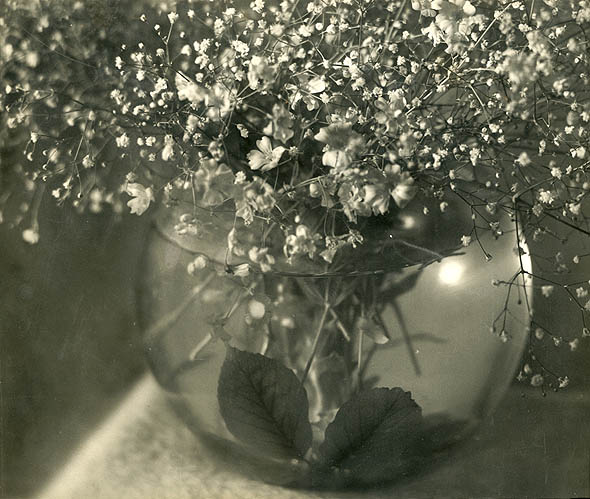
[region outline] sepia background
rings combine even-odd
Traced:
[[[146,369],[137,322],[135,294],[145,236],[149,225],[149,217],[117,216],[109,212],[80,215],[70,208],[58,207],[46,196],[40,207],[40,242],[31,246],[22,239],[21,229],[0,222],[0,497],[26,497],[35,493],[63,467],[76,447],[122,401],[132,385]],[[590,341],[586,341],[573,353],[567,348],[556,349],[547,341],[538,354],[550,358],[553,370],[570,376],[572,393],[590,393]],[[535,297],[536,318],[548,327],[573,337],[580,326],[579,313],[564,293],[556,292],[549,298]],[[574,417],[568,419],[568,410],[555,394],[549,393],[545,408],[554,420],[561,420],[564,426],[554,431],[564,435],[562,446],[552,455],[555,462],[572,455],[583,445],[576,427],[583,419],[583,409],[578,409]],[[511,428],[520,446],[541,446],[538,433],[527,440],[527,428]],[[590,256],[575,268],[579,275],[569,281],[590,279]],[[0,187],[4,174],[14,166],[14,156],[4,155],[0,160]],[[537,253],[552,254],[559,244],[545,241],[533,247]],[[507,466],[500,469],[508,479],[526,483],[534,478],[516,475]],[[579,245],[587,254],[590,243],[579,236],[568,240],[567,245]],[[502,466],[505,455],[489,452],[490,466]],[[108,25],[115,10],[99,9]],[[543,414],[522,419],[542,424]],[[588,473],[590,481],[590,457],[588,453]],[[482,477],[462,478],[483,481]],[[536,390],[530,397],[541,397]],[[509,423],[518,425],[518,417]]]

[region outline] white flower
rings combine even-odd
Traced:
[[[235,104],[235,96],[232,90],[228,89],[224,84],[215,84],[211,90],[207,92],[205,99],[205,103],[208,107],[207,115],[211,120],[220,121],[229,114]]]
[[[187,77],[180,73],[177,73],[175,77],[175,83],[177,90],[178,97],[181,101],[188,100],[192,104],[199,104],[205,100],[206,94],[204,90],[200,86],[193,82]]]
[[[250,49],[248,45],[245,43],[239,40],[233,40],[231,44],[232,48],[240,55],[243,57],[247,56],[248,53]]]
[[[154,95],[167,89],[168,85],[166,79],[162,78],[158,78],[154,86]]]
[[[37,229],[35,228],[31,228],[24,230],[22,233],[23,240],[29,244],[33,245],[38,243],[39,239],[39,233]]]
[[[314,77],[308,81],[304,86],[304,89],[311,94],[315,94],[323,92],[326,88],[326,84],[324,79],[320,77]]]
[[[302,224],[298,224],[295,234],[288,235],[285,240],[284,252],[288,259],[289,258],[298,254],[307,254],[310,258],[314,257],[316,250],[316,242],[322,237],[318,234],[314,234],[308,226]]]
[[[235,127],[239,130],[241,138],[248,138],[249,134],[249,132],[248,130],[243,124],[239,123],[235,125],[237,126]]]
[[[178,20],[179,16],[176,12],[170,12],[167,17],[171,25],[172,24],[173,24]]]
[[[384,172],[390,185],[394,184],[390,191],[390,195],[394,200],[398,207],[403,208],[413,199],[417,191],[417,188],[414,184],[414,180],[408,172],[402,172],[399,164],[390,164],[385,167]]]
[[[126,193],[133,198],[127,202],[132,214],[142,215],[148,208],[151,202],[155,200],[151,187],[145,187],[141,184],[137,183],[128,183],[126,187]]]
[[[201,195],[200,200],[206,206],[213,206],[221,204],[230,197],[230,193],[234,184],[234,175],[229,167],[212,159],[200,161],[199,168],[194,176],[194,182],[197,189]]]
[[[390,194],[387,189],[387,185],[384,183],[379,184],[368,184],[363,186],[362,193],[363,202],[371,207],[373,214],[385,214],[388,210],[389,206]],[[392,197],[395,190],[398,186],[396,186],[392,191]]]
[[[269,64],[267,58],[256,55],[251,58],[247,75],[250,88],[254,90],[267,88],[274,82],[276,75],[276,66]]]
[[[264,303],[255,299],[251,299],[248,304],[248,312],[249,316],[253,319],[257,319],[257,320],[261,319],[265,316],[266,312],[266,307]]]
[[[254,0],[250,5],[251,9],[260,14],[263,12],[265,4],[264,0]]]
[[[451,46],[459,40],[466,40],[475,22],[474,16],[476,12],[475,7],[467,0],[433,0],[430,3],[430,8],[436,11],[435,23],[438,32],[432,25],[428,34],[433,40],[443,38],[446,43]]]
[[[84,168],[91,168],[95,163],[93,159],[88,155],[85,155],[82,161],[82,164]]]
[[[248,256],[251,261],[258,264],[262,272],[267,272],[271,270],[272,266],[275,262],[275,259],[272,255],[268,254],[268,248],[261,248],[254,246],[248,251]]]
[[[116,138],[116,143],[117,147],[122,148],[127,148],[129,144],[129,138],[126,133],[123,133],[122,135]]]
[[[174,157],[174,140],[172,135],[166,135],[164,139],[164,143],[165,143],[164,147],[161,153],[162,158],[164,161],[168,161]]]
[[[527,166],[531,164],[531,161],[529,157],[527,152],[523,151],[524,152],[521,152],[517,160],[515,161],[518,163],[522,166]]]
[[[233,267],[232,268],[232,275],[234,275],[238,277],[245,277],[249,275],[250,268],[249,264],[245,263],[241,264],[239,264]]]
[[[550,191],[546,190],[540,190],[539,193],[539,200],[543,203],[548,204],[552,204],[554,200],[554,196]]]
[[[249,165],[252,170],[260,170],[263,172],[268,171],[277,167],[281,157],[286,150],[283,146],[279,146],[273,149],[272,144],[269,137],[265,136],[256,142],[258,149],[249,152],[247,156],[248,157]]]
[[[365,145],[364,137],[352,129],[352,123],[334,123],[321,129],[314,137],[316,141],[326,144],[328,147],[323,150],[322,162],[325,166],[329,166],[340,169],[347,168],[356,158],[361,152]]]
[[[189,274],[195,276],[198,271],[206,268],[209,264],[209,258],[204,255],[199,255],[187,265],[187,271]]]

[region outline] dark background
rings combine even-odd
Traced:
[[[63,462],[85,433],[100,421],[144,368],[140,337],[136,327],[135,286],[147,218],[127,217],[119,222],[108,212],[96,215],[78,215],[70,208],[57,208],[47,195],[41,207],[40,228],[41,240],[32,247],[22,240],[21,229],[10,229],[6,223],[0,225],[0,461],[0,496],[24,496],[40,486]]]

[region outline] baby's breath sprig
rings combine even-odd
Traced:
[[[4,142],[22,142],[24,161],[16,173],[30,199],[44,185],[58,203],[69,201],[79,208],[98,211],[107,205],[141,215],[154,204],[188,208],[176,225],[183,235],[198,231],[200,213],[219,212],[233,217],[228,229],[228,260],[243,259],[260,271],[274,271],[281,262],[340,266],[348,250],[364,243],[377,220],[403,230],[404,209],[421,203],[426,217],[433,207],[444,213],[454,198],[468,204],[474,219],[471,231],[457,236],[456,247],[477,243],[490,259],[479,237],[485,230],[502,237],[493,215],[501,211],[514,218],[516,242],[568,237],[571,231],[589,235],[588,198],[590,191],[590,119],[588,42],[590,5],[587,1],[395,0],[312,0],[254,1],[249,4],[187,0],[130,8],[134,29],[111,22],[109,11],[95,2],[45,2],[26,6],[11,0],[0,14],[1,107]],[[12,215],[27,241],[34,244],[39,236],[32,202],[33,216]],[[537,261],[551,262],[549,272],[568,273],[571,264],[532,248]],[[0,211],[7,220],[11,195],[0,195]],[[522,264],[509,289],[518,288],[527,271]],[[587,304],[580,307],[585,332]]]

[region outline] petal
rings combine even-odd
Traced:
[[[412,200],[416,193],[417,188],[415,186],[407,184],[399,184],[391,191],[391,195],[397,205],[401,208],[403,208]]]
[[[249,163],[250,169],[257,170],[264,166],[267,162],[267,159],[263,153],[256,150],[252,150],[247,156]]]
[[[332,150],[324,153],[322,157],[322,161],[325,166],[331,166],[337,168],[344,168],[350,165],[351,159],[346,152],[339,150]]]
[[[473,16],[476,12],[476,10],[474,6],[468,1],[463,5],[463,11],[466,15],[471,16]]]
[[[320,129],[320,130],[314,137],[315,140],[324,143],[328,143],[330,138],[329,130],[328,132],[329,127],[327,127]]]
[[[139,198],[134,198],[130,200],[127,204],[130,209],[131,214],[137,214],[138,216],[143,214],[147,209],[149,205],[149,201],[147,201],[143,198],[137,197]]]
[[[284,147],[280,146],[279,146],[272,151],[272,155],[273,161],[274,161],[278,162],[286,150]]]
[[[324,80],[320,77],[315,77],[310,80],[307,84],[307,89],[310,93],[314,94],[316,93],[320,93],[324,91],[326,87],[326,84]]]
[[[256,142],[257,147],[261,152],[267,156],[272,156],[272,144],[269,138],[270,137],[265,136],[264,137]]]
[[[133,197],[139,196],[140,195],[145,191],[145,187],[142,185],[138,183],[128,183],[126,187],[126,193]]]

